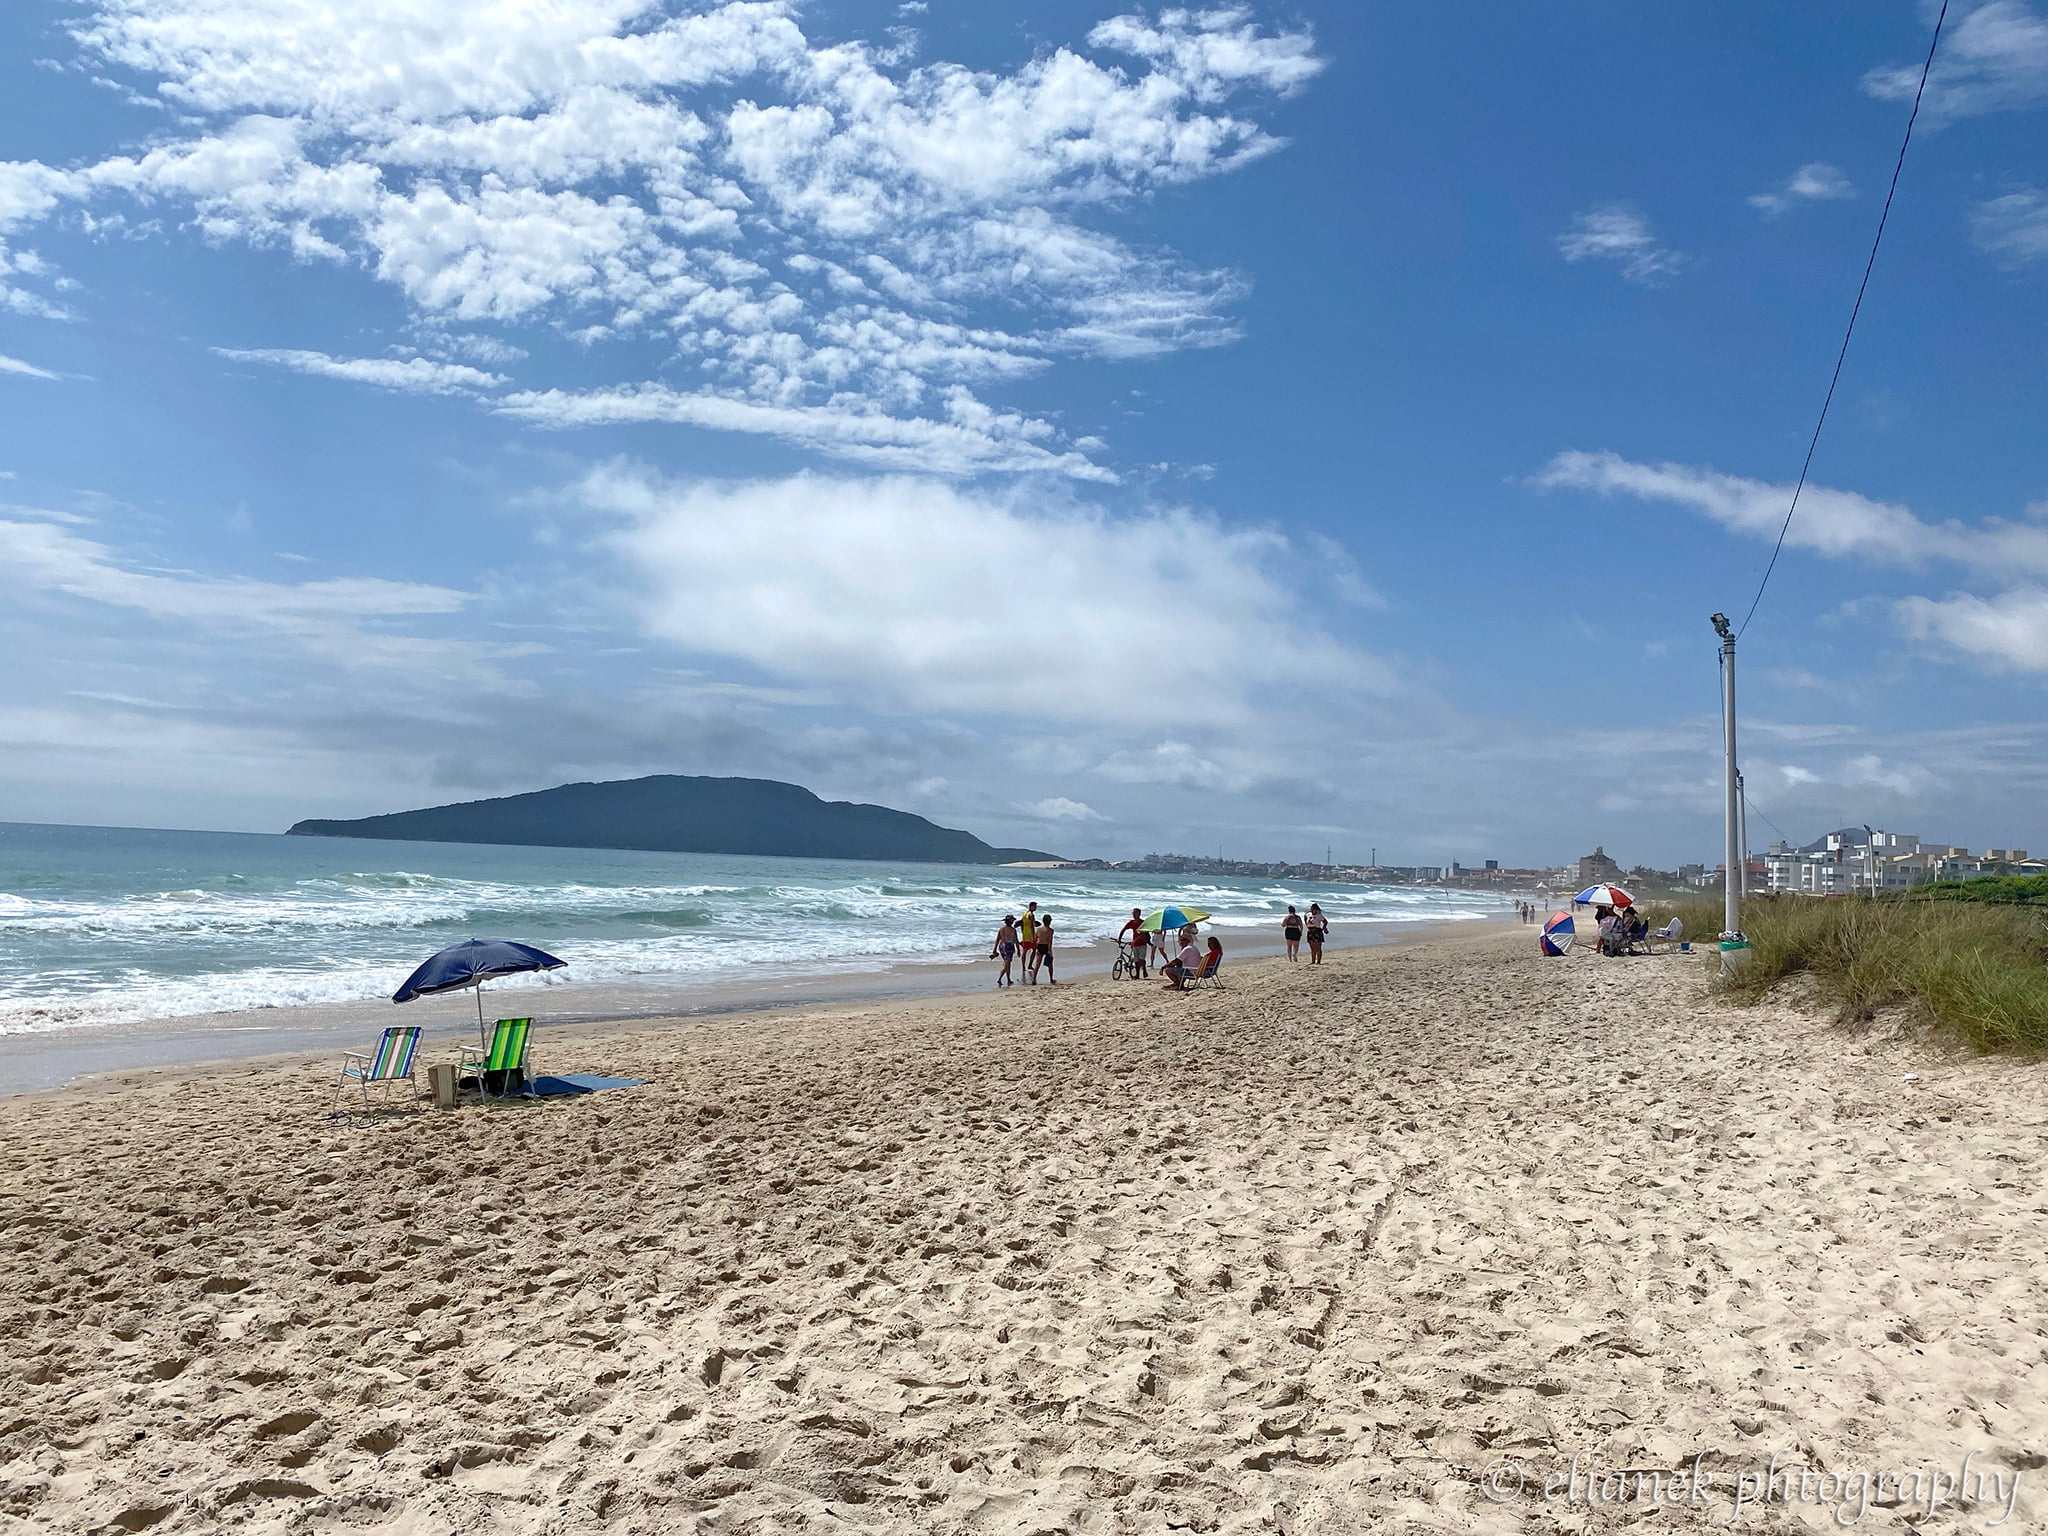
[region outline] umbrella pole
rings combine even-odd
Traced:
[[[484,1015],[482,1002],[483,982],[479,980],[474,990],[476,1001],[480,1048],[488,1053],[491,1044],[485,1034]]]

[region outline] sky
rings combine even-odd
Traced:
[[[1267,859],[1552,865],[1602,845],[1625,864],[1717,860],[1721,798],[1715,610],[1741,619],[1758,592],[1863,271],[1935,16],[1915,0],[1736,1],[1688,11],[1611,1],[1120,8],[1120,3],[813,0],[21,0],[0,10],[0,563],[0,819],[249,830],[652,772],[772,776],[1070,856],[1182,851]],[[1809,488],[1740,649],[1740,715],[1753,844],[1867,822],[1949,843],[2048,846],[2048,1],[1955,0]]]

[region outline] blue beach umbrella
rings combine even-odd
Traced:
[[[483,1028],[482,984],[491,977],[564,968],[565,961],[535,947],[513,941],[471,939],[443,950],[421,963],[393,996],[393,1003],[404,1003],[416,998],[474,987],[478,992],[477,1006],[480,1035]]]
[[[1210,914],[1204,909],[1168,905],[1145,916],[1140,930],[1148,933],[1176,931],[1209,918]]]

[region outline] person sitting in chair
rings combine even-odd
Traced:
[[[1183,943],[1176,956],[1163,967],[1163,973],[1170,978],[1167,989],[1186,991],[1188,982],[1199,975],[1202,963],[1202,952],[1197,948],[1191,930],[1183,930]]]

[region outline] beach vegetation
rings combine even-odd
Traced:
[[[1807,977],[1817,999],[1843,1022],[1868,1020],[1882,1011],[1901,1010],[1928,1028],[1977,1050],[2048,1054],[2048,913],[2032,900],[1965,899],[1754,897],[1744,906],[1744,930],[1750,942],[1750,957],[1738,973],[1717,985],[1737,1004],[1759,1003],[1795,977]],[[1687,933],[1712,945],[1723,919],[1719,903],[1689,903],[1660,913],[1683,917]],[[1968,881],[1968,885],[2033,885],[2034,881]]]
[[[1913,888],[1887,900],[1911,901],[1961,902],[2048,908],[2048,875],[1988,877],[1937,882]]]

